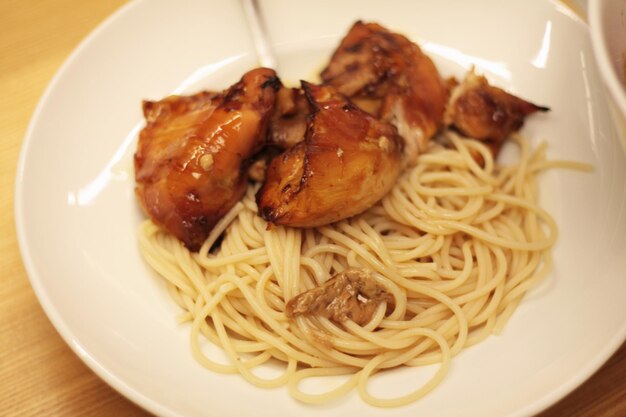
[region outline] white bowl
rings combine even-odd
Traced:
[[[626,152],[626,63],[625,59],[626,51],[626,0],[591,0],[588,6],[590,31],[592,46],[599,69],[611,103],[611,110],[621,137],[623,146]]]

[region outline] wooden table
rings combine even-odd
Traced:
[[[123,397],[103,382],[82,363],[62,340],[45,315],[32,290],[23,267],[17,245],[13,217],[13,192],[16,164],[25,129],[36,104],[48,82],[71,51],[88,32],[120,6],[125,0],[1,0],[0,5],[0,154],[0,362],[0,416],[25,415],[35,416],[46,415],[79,416],[92,415],[139,416],[147,413]],[[626,345],[624,345],[596,375],[574,392],[541,415],[542,417],[571,416],[626,416]]]

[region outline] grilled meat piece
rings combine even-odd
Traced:
[[[339,323],[350,320],[362,326],[369,322],[380,304],[384,302],[393,303],[393,296],[375,281],[366,270],[354,268],[349,268],[335,275],[322,285],[304,292],[289,300],[286,307],[286,313],[288,317],[293,318],[301,315],[306,316],[315,315],[327,318]]]
[[[485,77],[476,74],[472,69],[460,84],[453,89],[450,101],[445,116],[445,124],[454,128],[464,135],[483,142],[489,147],[495,159],[507,136],[521,128],[526,117],[538,111],[544,112],[549,110],[549,107],[539,106],[512,95],[499,88],[490,85]]]
[[[307,118],[311,111],[307,100],[302,89],[282,87],[277,94],[276,105],[270,121],[268,137],[268,145],[272,146],[285,150],[293,146],[304,139]]]
[[[319,86],[302,81],[302,85],[313,112],[308,120],[305,139],[273,159],[266,173],[266,180],[256,197],[260,215],[270,223],[298,227],[314,227],[328,224],[361,213],[379,200],[393,187],[402,167],[401,160],[403,141],[393,126],[379,121],[355,106],[330,86]]]
[[[157,102],[144,101],[143,107],[146,125],[140,133],[135,159],[136,194],[146,214],[157,224],[179,239],[192,251],[198,250],[214,226],[243,196],[247,183],[247,161],[264,145],[268,124],[274,105],[276,93],[281,83],[272,69],[258,68],[245,74],[240,81],[222,93],[200,93],[189,97],[173,96]]]
[[[321,73],[323,82],[334,87],[364,110],[386,122],[393,124],[405,140],[405,162],[410,165],[414,164],[418,153],[427,149],[430,138],[442,127],[445,108],[449,95],[448,85],[441,77],[431,59],[414,43],[402,35],[394,33],[377,24],[358,21],[354,24],[333,55],[328,65]]]

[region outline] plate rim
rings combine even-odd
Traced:
[[[13,190],[15,199],[13,204],[14,224],[19,251],[28,280],[43,311],[65,343],[80,360],[84,364],[101,379],[121,395],[143,409],[159,415],[179,416],[179,414],[137,390],[122,379],[110,372],[81,345],[76,341],[72,331],[55,306],[44,289],[42,280],[35,266],[26,237],[24,212],[23,208],[24,190],[23,181],[26,162],[32,144],[33,132],[43,110],[46,106],[53,92],[73,63],[97,36],[109,28],[117,19],[146,0],[131,0],[116,9],[99,23],[76,45],[58,68],[48,83],[39,99],[30,119],[23,137],[18,157]]]

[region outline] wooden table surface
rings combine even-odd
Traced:
[[[24,415],[33,416],[79,416],[92,415],[139,416],[147,413],[109,387],[85,366],[63,341],[51,324],[36,299],[23,267],[16,240],[13,212],[13,190],[17,160],[24,133],[35,106],[49,81],[67,56],[90,31],[122,4],[125,0],[0,0],[0,273],[0,416]],[[626,345],[623,345],[601,370],[575,391],[541,415],[542,417],[569,416],[626,416]]]

